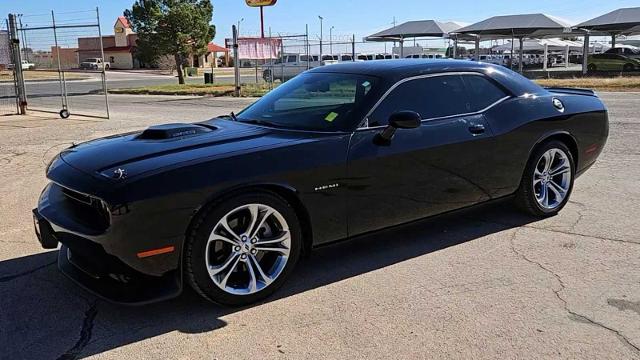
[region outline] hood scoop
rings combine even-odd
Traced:
[[[188,137],[190,137],[207,133],[217,129],[217,127],[197,124],[181,123],[173,123],[171,124],[167,124],[152,126],[145,130],[134,139],[139,140],[164,140]]]

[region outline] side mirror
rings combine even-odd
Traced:
[[[391,115],[388,122],[390,126],[399,129],[410,129],[419,127],[421,124],[421,116],[417,112],[411,111],[398,111]]]
[[[378,133],[374,140],[379,145],[389,145],[397,129],[409,129],[418,128],[421,124],[421,116],[417,112],[411,111],[397,111],[390,115],[388,122],[388,126]]]

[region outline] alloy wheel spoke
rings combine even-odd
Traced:
[[[213,277],[221,274],[222,273],[227,272],[226,277],[234,270],[239,260],[239,256],[237,254],[233,253],[232,253],[224,264],[218,267],[209,267],[209,274]]]
[[[251,266],[255,267],[255,269],[265,285],[269,285],[272,281],[272,279],[267,276],[264,272],[258,260],[254,255],[250,255],[250,259],[249,263],[251,263],[250,267]]]
[[[543,206],[547,207],[548,205],[548,185],[543,183],[540,189],[540,195],[539,197],[541,201]]]
[[[289,253],[289,249],[288,248],[264,246],[254,247],[257,251],[270,252],[278,252],[282,254],[286,255]]]
[[[545,159],[544,167],[542,172],[544,173],[548,172],[551,166],[552,160],[553,162],[554,153],[550,150],[543,155],[544,161]]]
[[[233,236],[235,240],[239,242],[241,240],[240,239],[239,235],[234,232],[231,228],[228,223],[228,216],[230,215],[228,215],[221,219],[219,224],[223,227],[224,230],[232,236]]]
[[[254,226],[258,220],[258,219],[260,212],[258,205],[254,204],[248,206],[248,209],[251,217],[250,222],[245,231],[246,234],[249,234],[250,238],[253,233]]]
[[[271,238],[259,239],[255,245],[258,246],[266,244],[276,244],[281,243],[289,239],[289,235],[290,236],[288,231],[284,231],[282,234],[274,238]]]
[[[222,241],[230,244],[235,246],[241,244],[237,241],[232,239],[228,239],[230,238],[218,234],[214,234],[212,233],[209,238],[209,242]]]
[[[249,280],[248,289],[251,294],[257,290],[257,280],[255,272],[251,263],[251,260],[245,262],[249,275]]]
[[[555,176],[567,173],[570,171],[570,167],[564,163],[560,165],[549,171],[550,176]]]
[[[248,228],[250,229],[249,233],[249,237],[251,238],[257,235],[259,229],[263,226],[265,222],[273,213],[274,212],[270,209],[266,209],[268,210],[263,211],[261,215],[259,215],[260,217],[259,221],[256,222],[252,228]]]
[[[561,186],[557,184],[553,181],[550,181],[548,185],[549,189],[555,194],[557,202],[561,202],[564,197],[566,193],[566,192]]]

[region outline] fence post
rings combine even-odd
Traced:
[[[52,26],[54,37],[54,42],[56,50],[57,58],[57,67],[60,87],[61,99],[61,104],[62,108],[61,111],[68,110],[66,94],[66,83],[63,77],[62,68],[61,70],[60,48],[58,43],[56,25],[54,12],[52,9],[51,13],[52,19]]]
[[[310,50],[310,46],[308,37],[309,35],[308,24],[306,24],[305,39],[305,49],[307,57],[307,70],[311,69],[310,68],[310,58],[311,57]]]
[[[108,119],[109,117],[110,119],[108,92],[106,77],[105,60],[104,55],[104,51],[103,40],[101,32],[100,23],[99,9],[100,8],[96,7],[96,15],[98,27],[98,33],[100,41],[100,46],[102,62],[102,75],[101,73],[102,81],[102,85],[105,98],[106,114]],[[66,91],[65,94],[66,97]]]
[[[351,42],[352,48],[352,61],[355,62],[356,60],[355,40],[355,34],[353,34],[352,37],[352,44]]]
[[[14,72],[17,83],[17,89],[19,114],[23,115],[26,114],[27,101],[26,96],[24,76],[22,66],[20,43],[15,14],[9,14],[9,29],[11,46],[12,58],[14,66]]]
[[[240,78],[239,63],[238,38],[238,30],[236,25],[232,25],[232,29],[234,62],[234,73],[235,89],[234,94],[236,97],[240,97]]]

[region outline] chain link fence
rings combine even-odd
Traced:
[[[0,115],[5,115],[16,114],[18,111],[18,102],[16,92],[16,84],[14,74],[12,68],[13,67],[11,57],[11,45],[8,24],[8,20],[4,19],[0,25]]]
[[[426,48],[426,40],[420,39],[414,44],[406,41],[402,50],[399,43],[387,42],[368,42],[356,39],[354,35],[346,35],[330,36],[321,40],[320,37],[313,38],[306,33],[301,35],[276,35],[263,38],[257,37],[240,37],[238,41],[239,73],[239,86],[250,91],[252,87],[257,87],[263,90],[270,89],[284,82],[309,69],[346,62],[370,61],[408,58],[417,56],[422,57],[443,58],[449,56],[450,46],[444,41],[432,43]],[[227,39],[227,48],[232,49],[234,44],[232,39]]]

